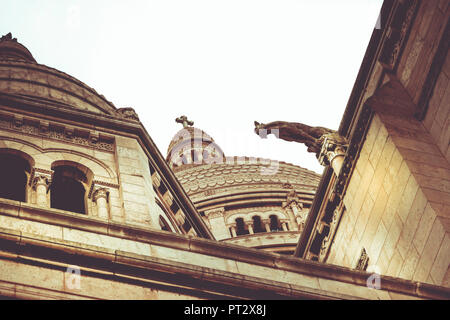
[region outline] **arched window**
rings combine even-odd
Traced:
[[[86,212],[85,200],[87,179],[85,174],[76,168],[68,165],[61,165],[54,168],[54,173],[51,186],[51,207],[58,209],[85,214]]]
[[[272,215],[268,218],[270,218],[270,229],[272,232],[276,231],[280,231],[283,229],[280,226],[280,224],[277,216],[276,215]]]
[[[236,234],[237,236],[249,234],[249,232],[245,227],[244,221],[243,218],[238,218],[234,221],[236,221]]]
[[[2,198],[19,201],[26,202],[26,186],[31,171],[31,167],[29,162],[18,155],[7,153],[0,153],[0,198]]]
[[[254,233],[258,233],[265,232],[265,228],[264,228],[260,217],[258,216],[254,216],[252,217],[253,221],[253,229]]]

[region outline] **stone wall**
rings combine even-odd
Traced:
[[[367,251],[369,258],[369,266],[377,266],[382,274],[436,284],[449,286],[449,275],[447,271],[450,260],[450,241],[448,224],[440,216],[446,212],[439,210],[450,197],[437,198],[433,197],[423,181],[427,182],[430,174],[444,183],[450,178],[448,164],[433,144],[402,136],[407,131],[408,126],[422,132],[418,136],[430,141],[430,137],[418,121],[404,121],[398,118],[375,115],[373,119],[350,182],[344,200],[346,211],[342,217],[341,226],[337,233],[331,254],[327,262],[354,268],[357,264],[363,247]],[[387,121],[387,127],[381,120]]]

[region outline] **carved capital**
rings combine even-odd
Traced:
[[[52,181],[53,171],[51,170],[42,169],[38,168],[33,168],[30,177],[29,185],[33,188],[32,189],[36,190],[37,187],[42,185],[46,187],[46,191],[47,193],[49,189]]]
[[[97,202],[98,199],[103,198],[107,201],[108,201],[109,194],[109,190],[108,189],[104,187],[102,187],[95,189],[95,191],[93,192],[93,196],[92,196],[94,201]]]
[[[46,188],[47,193],[51,184],[51,175],[41,174],[37,175],[35,175],[32,181],[31,185],[34,190],[39,186],[45,186]]]
[[[319,162],[323,165],[329,165],[336,156],[341,155],[345,155],[346,150],[348,146],[347,140],[342,136],[333,132],[332,134],[326,134],[321,137],[322,143],[322,147],[318,157]]]
[[[225,209],[223,208],[216,208],[218,209],[213,209],[206,211],[205,210],[205,215],[208,219],[212,219],[216,218],[223,217],[224,213],[225,213]]]
[[[88,194],[88,198],[94,200],[92,201],[96,201],[95,194],[97,191],[103,189],[107,190],[107,191],[109,195],[109,188],[119,189],[119,185],[111,183],[104,182],[96,180],[92,181]]]

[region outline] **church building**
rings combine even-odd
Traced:
[[[39,63],[28,49],[9,33],[0,38],[0,299],[141,299],[145,300],[202,299],[361,299],[382,300],[405,299],[450,299],[450,59],[448,52],[450,2],[446,0],[385,0],[364,57],[338,131],[318,138],[317,159],[325,167],[322,175],[278,159],[253,158],[249,155],[229,155],[206,133],[185,116],[175,119],[182,127],[174,136],[165,155],[157,147],[133,108],[116,106],[86,84],[63,72]],[[288,126],[298,120],[294,114]]]

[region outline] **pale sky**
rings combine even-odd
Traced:
[[[210,134],[228,156],[262,157],[291,163],[322,173],[323,169],[304,145],[272,138],[261,140],[254,132],[253,121],[268,122],[277,120],[299,122],[315,126],[322,126],[337,130],[381,8],[382,0],[205,0],[117,1],[21,0],[1,1],[0,30],[2,36],[9,32],[30,50],[37,62],[70,74],[102,94],[117,107],[134,107],[142,122],[164,156],[171,139],[182,126],[173,120],[184,113],[199,128]]]

